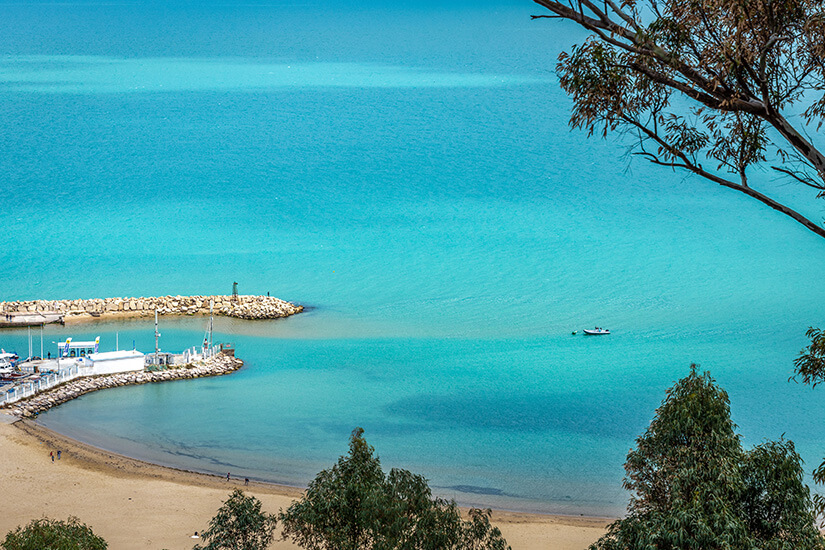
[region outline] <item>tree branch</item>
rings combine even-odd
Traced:
[[[746,185],[738,184],[706,171],[698,165],[693,163],[680,151],[667,142],[660,136],[630,117],[623,117],[624,121],[636,127],[651,139],[658,143],[670,153],[679,158],[688,170],[702,177],[725,187],[741,192],[790,217],[808,229],[821,237],[825,237],[825,227],[820,226],[798,212],[782,204],[770,197]],[[674,163],[667,166],[678,166]],[[664,164],[660,162],[656,164]]]
[[[588,0],[576,0],[578,5],[587,7],[598,19],[586,15],[554,0],[533,0],[561,17],[578,23],[585,28],[598,34],[602,40],[623,50],[649,59],[676,71],[700,90],[703,96],[716,98],[715,103],[704,103],[714,108],[723,103],[732,104],[726,110],[740,109],[754,114],[760,110],[764,112],[764,104],[755,98],[737,94],[720,95],[717,86],[683,61],[679,57],[656,44],[647,44],[644,40],[644,33],[633,33],[609,19],[609,17]],[[694,96],[700,92],[681,83],[681,88],[694,91],[689,96],[699,100]],[[604,30],[627,41],[623,42],[605,34]]]
[[[825,191],[825,185],[817,183],[808,176],[802,172],[790,170],[775,166],[771,166],[772,169],[790,176],[806,186],[822,191]],[[798,174],[804,174],[801,176]]]
[[[606,134],[618,124],[638,127],[640,144],[651,138],[668,153],[656,155],[643,150],[639,154],[656,164],[685,169],[716,183],[741,192],[794,219],[816,234],[825,238],[825,228],[748,185],[746,168],[765,161],[765,145],[771,141],[764,124],[769,124],[795,152],[792,156],[811,169],[808,173],[797,171],[783,159],[788,168],[773,167],[825,196],[825,156],[801,130],[791,125],[780,110],[795,102],[806,89],[825,90],[825,58],[820,35],[825,26],[817,17],[822,17],[822,8],[798,6],[799,12],[784,13],[774,4],[738,2],[724,9],[718,3],[685,5],[678,0],[666,0],[661,11],[656,0],[647,0],[653,15],[629,0],[533,0],[554,14],[543,17],[568,19],[591,31],[606,48],[581,47],[572,58],[566,54],[560,57],[559,69],[563,87],[574,97],[575,104],[571,124],[591,129],[604,121]],[[681,127],[682,133],[666,130],[664,137],[648,127],[657,124],[656,119],[638,122],[660,110],[659,97],[676,90],[710,110],[701,121],[716,141],[709,143],[704,132],[692,127]],[[740,175],[737,183],[703,170],[696,153],[702,150]],[[808,122],[825,115],[825,97],[805,110],[804,119]],[[639,11],[654,18],[650,25],[644,25]],[[735,122],[727,113],[736,114]]]

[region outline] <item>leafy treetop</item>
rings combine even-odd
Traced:
[[[731,419],[727,394],[717,386],[708,373],[699,374],[694,364],[689,375],[668,390],[667,395],[646,432],[637,439],[637,446],[627,457],[625,487],[632,492],[627,517],[612,524],[605,536],[592,546],[590,550],[748,550],[756,548],[764,550],[822,550],[825,546],[815,527],[813,507],[808,488],[804,483],[800,458],[791,441],[767,442],[748,452],[743,450]]]
[[[463,520],[455,503],[433,496],[425,478],[402,469],[392,469],[386,477],[373,449],[363,437],[363,429],[357,428],[351,435],[348,456],[342,456],[332,468],[321,471],[310,484],[304,496],[279,515],[283,528],[284,537],[309,550],[509,550],[499,530],[490,524],[491,510],[470,510],[468,521]]]
[[[627,132],[634,136],[634,152],[654,163],[688,171],[745,194],[793,218],[818,235],[825,237],[825,228],[749,185],[748,171],[771,160],[770,167],[783,176],[817,191],[817,197],[825,197],[825,156],[807,134],[808,127],[820,128],[825,116],[825,5],[819,0],[606,0],[533,0],[554,14],[534,16],[571,20],[593,33],[584,43],[560,55],[557,68],[561,85],[575,101],[570,125],[606,135],[611,131]],[[734,180],[718,175],[720,170],[734,174]],[[704,157],[716,165],[708,169],[702,163]],[[688,105],[674,97],[688,98]]]
[[[94,533],[90,527],[81,523],[77,517],[69,517],[66,522],[45,518],[34,520],[24,527],[18,527],[13,531],[9,532],[0,546],[3,550],[105,550],[109,547],[104,539]]]
[[[206,544],[202,546],[196,545],[193,550],[265,550],[273,540],[277,521],[275,515],[262,512],[262,504],[256,497],[246,495],[239,489],[235,489],[210,522],[209,528],[201,534]]]

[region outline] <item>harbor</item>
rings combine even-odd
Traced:
[[[244,364],[225,349],[207,358],[183,365],[167,367],[161,370],[148,370],[144,369],[104,375],[86,375],[80,367],[74,366],[57,372],[44,375],[34,381],[20,384],[0,395],[0,409],[5,408],[11,414],[18,417],[32,417],[44,411],[87,393],[103,389],[132,385],[224,375],[236,371]]]
[[[100,351],[100,336],[91,341],[81,341],[68,337],[65,341],[53,342],[54,358],[49,350],[44,358],[43,326],[40,332],[40,356],[33,356],[34,342],[31,327],[28,332],[28,356],[22,361],[17,353],[0,348],[0,409],[5,408],[14,416],[29,417],[88,392],[111,387],[227,374],[241,367],[244,363],[235,357],[234,345],[225,343],[213,344],[213,324],[214,302],[209,303],[210,314],[202,344],[188,348],[179,353],[161,352],[158,313],[156,309],[154,329],[155,347],[153,353],[144,353],[135,349],[121,349],[116,335],[114,351]]]

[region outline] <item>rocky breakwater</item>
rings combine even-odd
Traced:
[[[215,296],[176,296],[74,300],[40,300],[0,302],[0,315],[17,315],[53,313],[60,314],[66,321],[74,319],[116,317],[131,317],[152,316],[156,310],[162,315],[185,315],[208,314],[212,302],[214,314],[244,319],[270,319],[286,317],[302,311],[303,307],[274,297],[250,295],[228,296],[213,295]]]
[[[1,407],[7,409],[9,413],[21,417],[30,417],[87,393],[107,388],[167,381],[224,375],[236,371],[243,365],[243,361],[227,354],[221,353],[211,358],[200,362],[178,367],[173,367],[159,371],[142,371],[78,378],[26,399]]]

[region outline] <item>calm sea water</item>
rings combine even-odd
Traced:
[[[823,318],[825,242],[758,203],[710,184],[626,159],[623,142],[592,140],[567,128],[569,101],[559,89],[552,71],[559,50],[583,38],[577,29],[528,17],[540,9],[529,2],[455,4],[310,3],[0,3],[0,190],[5,200],[0,235],[0,299],[18,299],[228,293],[236,280],[242,293],[270,294],[309,306],[307,313],[277,322],[216,321],[216,339],[234,342],[247,367],[230,377],[118,389],[88,395],[40,416],[43,424],[93,444],[163,464],[301,485],[345,452],[350,430],[361,425],[387,467],[403,467],[425,475],[438,492],[463,503],[562,513],[620,514],[627,502],[621,484],[625,455],[649,423],[667,388],[697,361],[729,391],[734,419],[749,446],[782,434],[794,440],[811,470],[825,451],[823,392],[787,382],[807,327]],[[45,328],[44,342],[101,335],[104,347],[154,348],[150,321]],[[204,319],[163,319],[161,346],[177,351],[202,341]],[[754,182],[820,220],[824,209],[812,196],[757,172]],[[28,352],[26,331],[0,332],[0,346]],[[610,337],[588,338],[570,333],[595,324],[613,329]]]

